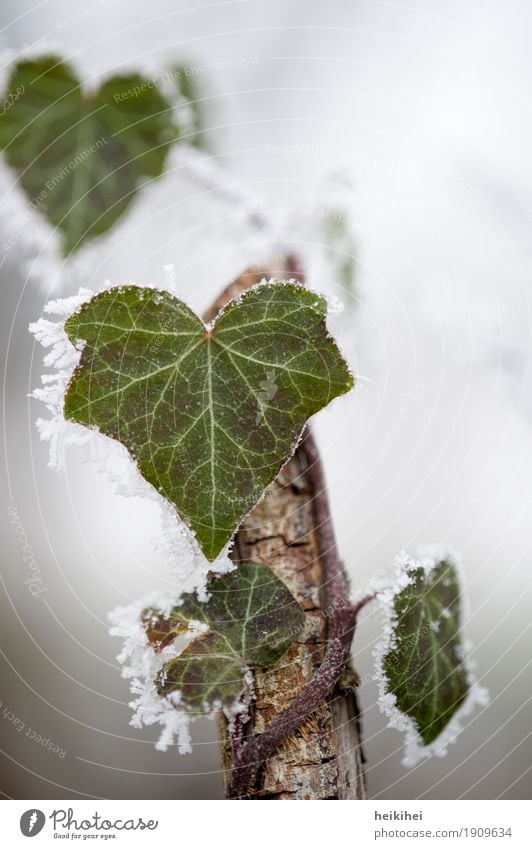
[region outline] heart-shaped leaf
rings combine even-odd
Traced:
[[[71,341],[83,351],[66,393],[64,411],[66,419],[97,428],[126,445],[145,479],[170,501],[195,533],[207,558],[213,561],[291,454],[307,418],[353,386],[352,375],[325,326],[326,300],[294,283],[273,283],[256,286],[226,307],[208,329],[188,307],[167,292],[133,286],[119,287],[102,292],[84,305],[64,325]]]
[[[469,683],[460,631],[460,587],[455,565],[448,558],[427,566],[411,560],[405,564],[403,586],[393,598],[393,606],[391,647],[382,660],[382,670],[388,693],[393,694],[395,707],[412,719],[425,746],[431,744],[443,730],[468,696]]]
[[[211,581],[209,588],[210,597],[208,602],[201,604],[193,594],[184,595],[181,606],[176,607],[166,616],[153,609],[144,612],[143,619],[149,642],[158,651],[189,630],[189,623],[199,623],[208,627],[207,631],[194,638],[176,658],[165,663],[158,675],[156,684],[159,695],[167,695],[176,690],[180,691],[182,704],[197,710],[217,702],[229,706],[242,689],[244,672],[248,668],[269,667],[285,653],[304,627],[304,613],[281,581],[276,578],[267,566],[256,564],[249,564]]]
[[[0,122],[0,146],[9,165],[16,170],[18,181],[34,208],[40,211],[61,234],[65,256],[76,250],[85,242],[107,232],[129,207],[141,183],[162,173],[169,146],[178,138],[178,130],[173,120],[171,106],[158,90],[154,82],[135,73],[114,76],[104,81],[98,90],[89,94],[82,92],[80,82],[72,68],[56,55],[18,61],[12,70],[4,97],[8,105]]]

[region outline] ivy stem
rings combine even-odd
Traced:
[[[345,577],[338,553],[320,457],[310,430],[307,426],[300,448],[305,452],[315,493],[314,504],[315,522],[320,544],[320,555],[323,561],[325,576],[325,588],[329,621],[327,648],[320,667],[311,681],[288,707],[274,719],[265,731],[236,747],[232,770],[227,789],[227,797],[231,799],[242,798],[246,796],[259,768],[287,736],[294,732],[301,723],[328,697],[340,676],[349,656],[359,611],[374,598],[374,594],[368,595],[355,604],[349,602]]]

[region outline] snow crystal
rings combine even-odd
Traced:
[[[328,316],[334,316],[339,315],[345,310],[345,306],[343,302],[337,295],[329,293],[326,298],[328,306]]]
[[[252,670],[248,668],[243,673],[242,679],[243,685],[243,690],[235,699],[232,706],[224,709],[224,713],[228,721],[228,731],[230,735],[234,732],[236,719],[239,718],[242,725],[249,719],[250,715],[249,709],[254,699],[255,694],[254,685],[254,678]]]
[[[433,755],[441,757],[447,753],[448,746],[455,742],[457,737],[462,730],[462,720],[473,712],[476,706],[486,706],[489,700],[488,691],[478,683],[473,673],[474,665],[468,657],[464,659],[469,689],[467,697],[437,738],[430,745],[424,745],[413,720],[398,709],[395,695],[387,691],[387,682],[383,667],[384,658],[395,647],[394,628],[395,613],[393,603],[396,594],[414,580],[410,571],[421,567],[428,577],[437,563],[445,560],[453,565],[457,570],[463,594],[464,583],[459,559],[456,553],[446,546],[422,546],[417,549],[415,558],[403,551],[395,559],[395,585],[378,591],[378,597],[383,613],[383,637],[375,647],[374,654],[376,667],[375,678],[379,686],[379,696],[378,701],[380,709],[388,718],[389,726],[405,732],[405,751],[402,763],[408,767],[413,767]],[[464,654],[471,652],[471,645],[468,641],[464,646]],[[466,619],[464,603],[462,601],[462,620]],[[440,623],[435,622],[431,623],[436,631]]]
[[[163,698],[158,694],[155,685],[155,679],[162,666],[179,653],[173,645],[165,646],[160,652],[156,652],[149,644],[141,619],[141,611],[148,607],[155,607],[164,613],[168,613],[175,603],[175,598],[165,594],[152,594],[131,605],[117,608],[108,615],[112,624],[110,634],[124,639],[124,645],[117,659],[123,667],[122,677],[132,679],[130,687],[132,694],[137,697],[129,704],[134,713],[129,723],[136,728],[158,724],[162,726],[162,731],[155,747],[161,751],[165,751],[177,741],[178,751],[183,754],[191,751],[191,742],[189,726],[191,717],[180,706],[180,694],[171,694]],[[191,640],[198,630],[190,632]]]

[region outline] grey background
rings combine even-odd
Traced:
[[[356,298],[345,292],[346,311],[333,322],[363,379],[362,390],[321,415],[316,428],[326,464],[341,548],[355,589],[366,579],[388,570],[395,553],[418,543],[448,541],[463,555],[470,610],[466,625],[480,679],[491,690],[491,705],[475,714],[447,756],[408,770],[401,765],[401,737],[378,712],[374,683],[361,686],[370,794],[374,798],[524,798],[529,795],[529,671],[531,470],[530,283],[532,266],[531,75],[532,10],[527,2],[373,2],[249,0],[204,5],[161,0],[148,3],[3,2],[0,14],[0,45],[13,48],[46,37],[60,42],[87,67],[105,71],[141,55],[161,64],[174,57],[211,68],[197,74],[209,95],[209,141],[237,182],[257,193],[267,208],[293,210],[294,234],[302,208],[342,166],[354,182],[358,269]],[[128,689],[115,660],[119,644],[107,634],[108,609],[174,581],[150,543],[160,527],[156,508],[146,501],[122,498],[72,449],[63,476],[47,469],[47,447],[39,442],[33,422],[44,410],[27,396],[42,374],[42,354],[26,331],[49,297],[46,272],[41,285],[28,280],[21,246],[3,257],[1,313],[5,384],[2,520],[1,701],[25,729],[0,716],[2,793],[6,798],[220,798],[216,727],[206,719],[195,726],[193,755],[155,752],[156,731],[129,728]],[[198,310],[213,298],[237,264],[240,230],[208,205],[193,239],[183,241],[182,232],[204,207],[198,197],[173,207],[178,179],[170,176],[147,201],[135,205],[121,241],[87,272],[87,285],[98,286],[105,280],[160,281],[163,263],[175,262],[179,293]],[[24,582],[29,575],[7,509],[16,508],[47,592],[34,599]],[[371,648],[378,635],[378,619],[372,615],[362,623],[356,638],[356,664],[363,677],[372,672]],[[68,751],[63,759],[24,736],[29,727]],[[3,244],[10,222],[1,216]],[[76,288],[66,279],[62,292],[69,295]]]

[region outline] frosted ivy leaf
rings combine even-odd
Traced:
[[[389,610],[386,639],[377,647],[378,675],[381,682],[380,708],[391,717],[392,724],[407,731],[407,752],[405,763],[410,765],[433,753],[444,754],[448,743],[453,742],[460,730],[459,719],[471,711],[476,703],[485,703],[488,694],[474,680],[466,660],[461,627],[461,598],[460,583],[455,558],[449,554],[414,561],[404,556],[397,560],[398,581],[395,588],[378,594]]]
[[[195,534],[206,557],[212,562],[290,456],[308,418],[354,385],[354,380],[325,324],[326,300],[294,283],[272,283],[256,286],[228,304],[208,328],[184,303],[166,291],[130,286],[112,288],[95,296],[66,321],[65,329],[72,343],[81,349],[81,358],[65,393],[64,418],[95,428],[124,444],[137,463],[141,474],[171,503]]]
[[[176,637],[188,633],[191,623],[195,628],[206,625],[207,629],[195,637],[177,657],[165,663],[157,675],[156,688],[161,697],[178,691],[183,705],[196,710],[216,702],[229,707],[243,688],[243,676],[247,668],[269,667],[283,655],[301,632],[304,624],[304,613],[284,584],[276,578],[268,567],[258,564],[249,564],[213,580],[209,585],[210,600],[202,603],[192,594],[183,595],[181,604],[165,614],[150,608],[143,613],[143,622],[149,642],[157,652],[171,644]]]
[[[178,139],[180,132],[172,116],[172,108],[153,81],[137,73],[118,74],[105,80],[95,92],[85,93],[74,69],[58,55],[46,55],[17,62],[12,68],[3,98],[13,102],[0,121],[0,147],[7,162],[17,173],[18,182],[32,205],[61,233],[64,256],[77,250],[85,242],[107,232],[129,207],[143,182],[162,173],[169,146]]]

